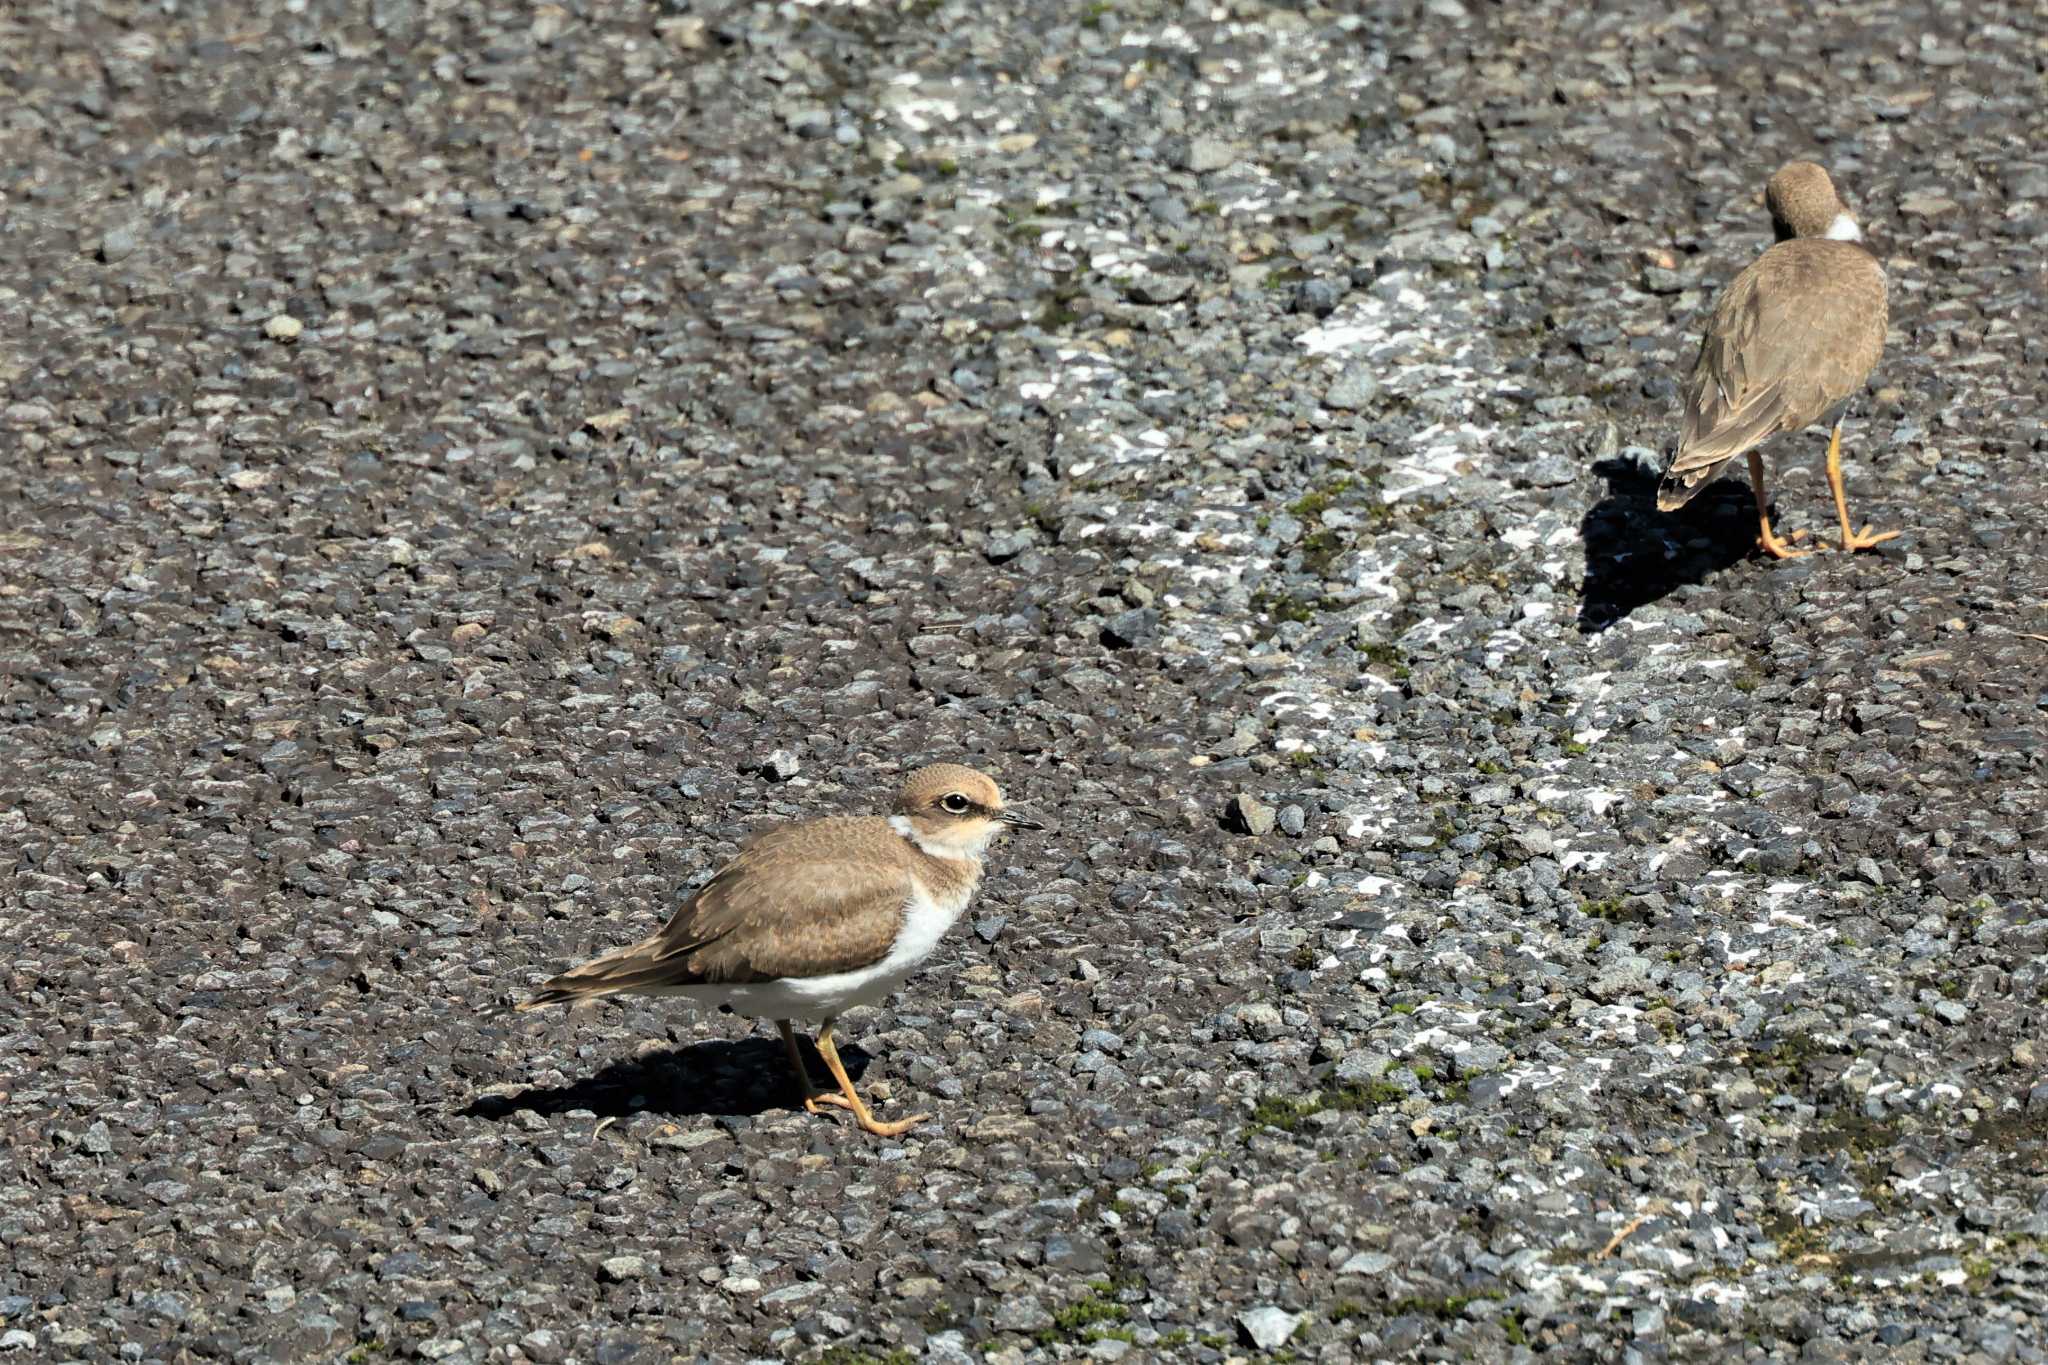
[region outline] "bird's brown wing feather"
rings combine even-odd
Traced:
[[[855,970],[881,960],[893,945],[915,887],[908,867],[899,861],[864,858],[846,847],[853,825],[881,825],[880,821],[823,821],[774,829],[751,843],[691,897],[656,934],[551,978],[521,1010],[616,993],[656,991],[693,986],[737,985]]]
[[[1725,464],[1773,435],[1807,426],[1859,389],[1881,353],[1886,327],[1885,284],[1876,260],[1854,243],[1801,239],[1775,245],[1733,280],[1714,308],[1686,392],[1680,443],[1660,482],[1658,501],[1664,511],[1682,505]]]

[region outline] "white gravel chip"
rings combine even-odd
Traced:
[[[1263,1350],[1275,1350],[1290,1340],[1302,1321],[1302,1315],[1288,1312],[1275,1306],[1265,1305],[1245,1311],[1238,1316],[1237,1322],[1253,1346]]]

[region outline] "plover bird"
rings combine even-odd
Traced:
[[[908,979],[964,910],[978,886],[989,841],[1008,828],[1043,828],[1007,805],[993,779],[964,765],[940,764],[917,769],[901,784],[890,816],[827,818],[772,827],[749,842],[651,937],[591,960],[546,982],[519,1011],[619,994],[674,996],[776,1021],[808,1112],[818,1114],[826,1104],[849,1109],[862,1129],[881,1136],[897,1136],[930,1116],[922,1114],[885,1124],[876,1120],[855,1090],[832,1041],[833,1023],[848,1009],[882,999]],[[808,1072],[790,1024],[795,1019],[820,1021],[816,1047],[840,1089],[838,1095],[818,1089]]]
[[[1771,177],[1765,195],[1779,240],[1734,279],[1715,304],[1685,396],[1681,440],[1659,483],[1657,506],[1666,513],[1683,505],[1734,457],[1746,454],[1760,525],[1760,547],[1777,559],[1804,555],[1771,530],[1760,445],[1771,437],[1833,418],[1826,468],[1841,526],[1843,551],[1870,548],[1900,533],[1852,529],[1840,468],[1841,411],[1862,385],[1882,352],[1887,326],[1886,277],[1823,167],[1795,160]]]

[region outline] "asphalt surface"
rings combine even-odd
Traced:
[[[2048,487],[2048,19],[2025,5],[1035,4],[18,4],[0,15],[0,1357],[92,1361],[1715,1360],[2048,1360],[2048,771]],[[888,1142],[794,1109],[772,1029],[647,1001],[537,1018],[490,1015],[554,969],[641,934],[765,821],[878,808],[902,770],[936,758],[976,762],[1059,824],[1003,846],[981,898],[910,988],[840,1030],[879,1114],[936,1117]],[[1872,554],[1761,562],[1740,479],[1663,519],[1652,490],[1704,309],[1767,239],[1762,180],[1795,155],[1830,166],[1892,278],[1892,340],[1845,438],[1857,515],[1908,533]],[[1779,527],[1833,535],[1816,432],[1780,443]]]

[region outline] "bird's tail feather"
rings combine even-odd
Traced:
[[[1664,473],[1657,487],[1656,505],[1660,512],[1671,512],[1683,507],[1709,482],[1720,472],[1727,461],[1717,462],[1682,470],[1674,468]]]
[[[657,939],[647,939],[621,948],[584,963],[545,982],[532,998],[509,1007],[512,1011],[524,1012],[559,1004],[572,1004],[660,984],[668,974],[656,954]]]
[[[1657,491],[1656,504],[1659,511],[1667,513],[1676,510],[1689,502],[1701,486],[1699,482],[1686,482],[1683,476],[1675,477],[1668,475],[1660,481]]]

